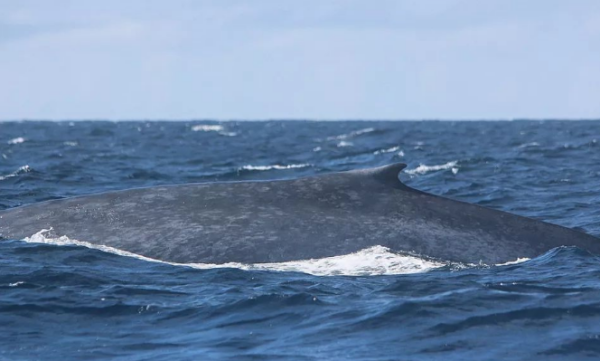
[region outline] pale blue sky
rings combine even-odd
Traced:
[[[268,119],[290,118],[313,119],[432,119],[600,118],[600,1],[596,0],[342,0],[262,0],[232,1],[166,0],[51,0],[0,0],[0,119],[42,118],[47,119]]]

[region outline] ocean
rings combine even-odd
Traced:
[[[0,240],[0,360],[488,360],[580,360],[600,358],[600,258],[575,247],[558,247],[536,258],[509,265],[465,265],[398,255],[380,246],[333,258],[264,265],[182,265],[157,262],[116,250],[91,248],[68,238],[50,239],[41,231],[24,240]],[[578,229],[600,237],[600,121],[523,120],[519,121],[226,121],[191,121],[128,121],[0,122],[0,210],[65,197],[140,187],[201,182],[283,179],[405,162],[408,166],[400,177],[409,186],[430,193]]]

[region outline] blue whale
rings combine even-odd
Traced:
[[[425,193],[408,187],[399,180],[399,174],[406,164],[393,164],[386,166],[287,180],[191,184],[132,189],[44,202],[0,211],[0,237],[7,239],[23,239],[43,229],[52,229],[52,235],[108,246],[159,260],[182,263],[263,263],[328,257],[350,253],[377,245],[384,246],[395,252],[424,256],[454,262],[496,264],[537,256],[559,246],[576,246],[600,255],[600,239],[572,229]]]

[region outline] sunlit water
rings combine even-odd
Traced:
[[[258,359],[313,360],[552,360],[600,358],[600,259],[577,248],[558,248],[537,258],[508,265],[465,265],[398,254],[377,246],[352,254],[323,259],[267,264],[168,264],[111,248],[94,246],[66,237],[50,238],[41,230],[27,239],[0,241],[0,360],[148,359],[251,360]],[[409,185],[428,192],[576,228],[600,237],[600,122],[236,122],[120,122],[0,123],[0,209],[56,198],[143,186],[196,182],[289,178],[401,162],[409,164],[401,178]]]

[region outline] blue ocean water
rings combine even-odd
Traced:
[[[312,275],[307,273],[229,268],[198,269],[146,261],[78,246],[29,243],[18,240],[0,241],[0,360],[384,360],[562,360],[597,359],[600,355],[600,259],[583,250],[564,246],[526,262],[503,266],[444,267],[413,274]],[[160,184],[289,178],[402,162],[409,164],[402,178],[409,186],[428,192],[575,228],[600,237],[600,121],[418,122],[339,121],[335,122],[276,121],[262,122],[28,122],[0,122],[0,209],[71,196]]]

